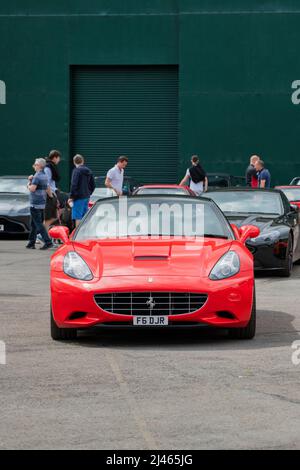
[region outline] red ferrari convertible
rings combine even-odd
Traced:
[[[232,338],[249,339],[255,335],[256,316],[253,265],[252,255],[244,245],[247,238],[259,236],[259,228],[250,225],[239,228],[229,224],[224,215],[214,202],[208,199],[185,196],[141,196],[105,199],[96,202],[69,239],[66,227],[55,227],[50,230],[51,237],[61,239],[63,244],[51,258],[51,335],[54,340],[74,339],[78,331],[93,327],[124,325],[133,328],[147,327],[208,326],[228,329]]]

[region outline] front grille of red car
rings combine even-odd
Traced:
[[[202,308],[206,301],[208,296],[206,294],[192,293],[168,292],[122,292],[116,293],[96,294],[94,297],[97,304],[102,310],[115,314],[128,315],[174,315],[192,313]]]

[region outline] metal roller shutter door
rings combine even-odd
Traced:
[[[71,80],[71,154],[79,153],[85,156],[88,165],[93,171],[96,176],[105,175],[108,169],[114,165],[117,156],[126,154],[129,158],[129,163],[126,174],[135,178],[141,182],[164,182],[169,183],[178,181],[178,66],[113,66],[109,67],[86,66],[82,67],[72,67]]]

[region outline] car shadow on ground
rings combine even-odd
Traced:
[[[277,270],[271,270],[255,271],[255,280],[263,280],[264,282],[268,282],[273,283],[277,281],[280,282],[284,281],[288,281],[291,279],[296,279],[300,278],[300,267],[298,263],[293,265],[293,267],[292,272],[290,277],[285,277],[280,274]]]
[[[0,241],[12,241],[23,240],[27,240],[29,235],[28,233],[26,234],[10,234],[12,235],[2,234],[0,232]]]
[[[70,342],[74,345],[87,348],[112,348],[116,349],[133,348],[140,349],[155,348],[168,350],[172,349],[177,350],[233,350],[231,349],[245,350],[270,348],[286,346],[290,346],[293,341],[299,339],[300,333],[293,325],[295,317],[285,312],[277,311],[259,310],[257,313],[257,332],[255,338],[251,340],[238,340],[230,338],[226,329],[199,328],[178,328],[174,329],[152,328],[145,329],[145,328],[126,329],[118,328],[97,328],[84,331],[80,331],[77,339]]]

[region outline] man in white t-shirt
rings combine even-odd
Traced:
[[[122,196],[123,190],[122,192],[124,176],[124,171],[128,163],[128,157],[124,156],[120,156],[116,165],[108,171],[105,182],[105,186],[114,190],[118,196]]]
[[[199,162],[199,158],[197,155],[193,155],[191,159],[192,167],[188,169],[185,176],[180,183],[181,187],[187,184],[188,180],[190,180],[190,189],[194,192],[196,196],[200,196],[202,193],[207,191],[208,181],[207,176],[206,178],[206,173],[201,166]]]

